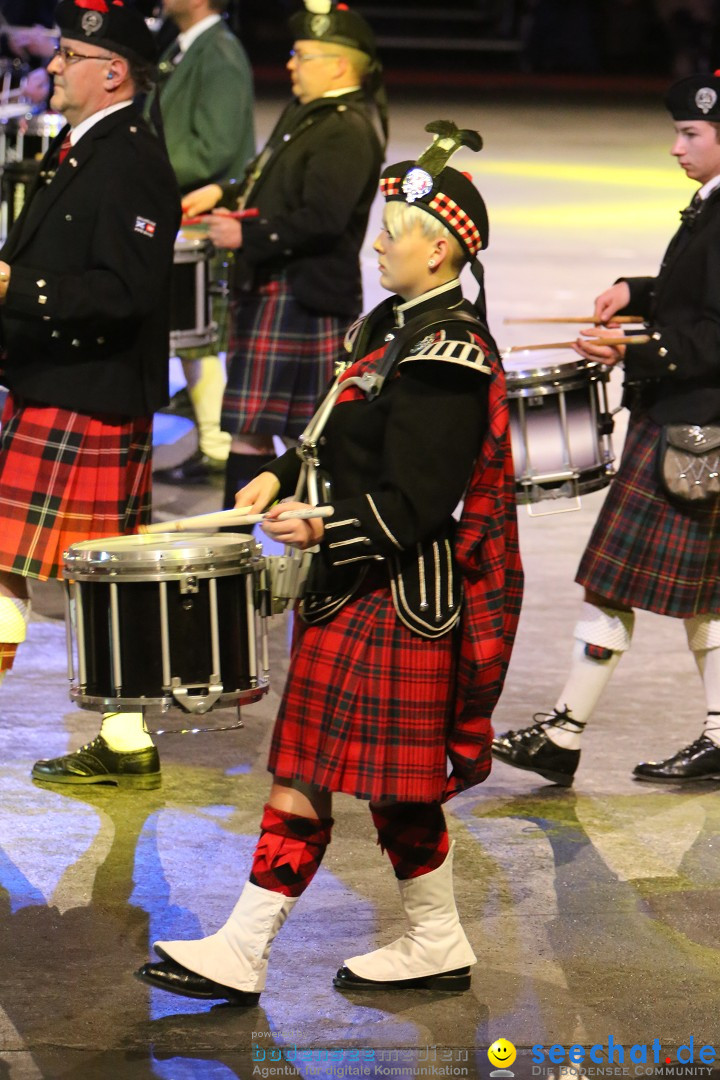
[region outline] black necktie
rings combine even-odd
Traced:
[[[687,228],[692,229],[699,215],[702,211],[704,205],[704,201],[698,192],[694,196],[688,207],[680,211],[681,222]]]

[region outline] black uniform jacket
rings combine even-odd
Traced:
[[[22,398],[85,413],[128,417],[150,415],[167,400],[169,289],[175,239],[180,217],[178,188],[164,149],[131,105],[106,116],[81,137],[60,166],[56,165],[58,148],[68,128],[59,134],[44,160],[40,179],[9,235],[0,255],[11,267],[11,278],[5,304],[0,308],[4,349],[1,380]]]
[[[260,219],[243,221],[243,248],[236,253],[235,287],[253,289],[274,272],[286,270],[290,288],[295,299],[313,311],[352,318],[363,308],[359,255],[365,234],[371,205],[376,194],[383,152],[362,92],[357,91],[336,97],[320,98],[303,106],[293,101],[282,114],[264,150],[251,165],[244,183],[224,185],[223,205],[233,207],[242,195],[248,208],[259,208]]]
[[[624,279],[629,283],[631,298],[626,312],[643,316],[649,324],[652,340],[647,344],[627,347],[625,359],[626,385],[636,392],[628,395],[629,403],[639,402],[657,423],[677,422],[703,424],[720,418],[720,191],[716,188],[709,196],[692,224],[683,224],[669,245],[657,276]]]
[[[369,566],[385,563],[398,616],[419,635],[433,638],[448,632],[459,616],[463,592],[453,559],[454,510],[461,500],[487,428],[487,405],[490,370],[485,361],[485,344],[471,328],[459,321],[435,332],[431,324],[418,332],[404,345],[397,365],[378,396],[370,400],[357,388],[340,398],[331,414],[318,449],[321,470],[330,476],[333,515],[325,520],[325,534],[314,562],[302,611],[307,621],[317,621],[333,613],[359,586]],[[365,355],[347,373],[372,367],[405,322],[424,313],[461,308],[475,315],[456,281],[409,303],[384,303],[367,317],[374,323]],[[300,471],[300,458],[291,450],[269,467],[281,481],[281,498],[292,494]],[[358,328],[354,326],[349,335],[349,347]]]

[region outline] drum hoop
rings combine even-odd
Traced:
[[[597,365],[581,357],[566,363],[553,363],[547,366],[530,366],[526,368],[518,369],[508,366],[504,367],[507,382],[520,382],[534,380],[541,381],[547,381],[551,379],[561,381],[576,377],[581,374],[588,375]]]

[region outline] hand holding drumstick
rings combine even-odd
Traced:
[[[630,291],[627,282],[622,281],[615,284],[595,299],[594,319],[603,325],[603,345],[597,344],[592,340],[597,338],[598,330],[597,325],[582,331],[573,347],[577,353],[587,359],[608,366],[613,366],[623,360],[627,341],[623,330],[611,321],[613,317],[619,310],[627,307],[630,302]],[[607,344],[608,338],[618,338],[618,344]]]

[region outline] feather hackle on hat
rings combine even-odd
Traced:
[[[453,121],[445,120],[438,120],[428,123],[425,127],[426,131],[437,136],[417,160],[417,165],[422,168],[434,178],[438,176],[451,157],[461,146],[465,146],[475,152],[481,151],[483,144],[483,140],[479,132],[471,129],[459,129]]]

